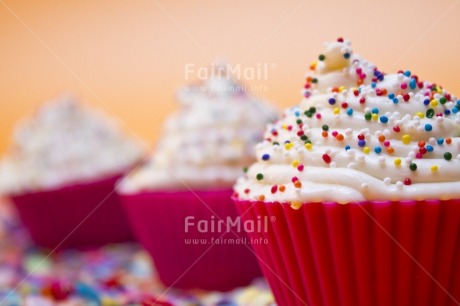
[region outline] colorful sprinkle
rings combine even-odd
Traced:
[[[402,140],[403,144],[407,144],[406,145],[410,144],[411,140],[411,136],[408,134],[406,134],[402,136]]]

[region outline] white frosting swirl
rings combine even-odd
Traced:
[[[276,119],[276,112],[274,108],[264,102],[254,98],[244,91],[244,87],[232,80],[226,71],[221,71],[200,84],[189,86],[179,92],[178,99],[181,103],[181,108],[167,120],[163,136],[148,162],[123,181],[120,187],[120,192],[129,193],[145,190],[177,190],[189,188],[199,189],[220,188],[231,188],[241,173],[241,169],[255,161],[254,145],[262,139],[264,129],[267,123]]]
[[[267,139],[257,146],[257,161],[249,170],[246,176],[238,180],[235,189],[238,197],[245,199],[296,203],[332,201],[342,203],[368,200],[441,199],[460,198],[460,117],[459,113],[460,101],[440,87],[428,82],[422,82],[408,71],[385,76],[375,69],[372,76],[374,83],[333,91],[330,87],[324,92],[315,91],[297,107],[288,109],[281,120],[269,127],[265,135]],[[345,78],[343,83],[350,84]],[[325,53],[326,60],[330,54]]]
[[[21,123],[14,133],[12,146],[10,150],[0,163],[0,188],[2,193],[15,194],[33,191],[47,190],[75,183],[80,183],[102,178],[119,173],[126,170],[142,158],[143,151],[139,143],[124,135],[115,121],[107,118],[97,110],[88,109],[70,96],[65,95],[42,106],[33,117]]]

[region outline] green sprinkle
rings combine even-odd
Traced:
[[[426,117],[428,118],[432,118],[435,114],[435,113],[434,109],[431,109],[431,108],[427,110],[426,113]]]
[[[417,170],[417,165],[415,163],[411,163],[409,166],[410,170],[415,171]]]
[[[446,152],[445,154],[444,152],[444,158],[447,160],[451,160],[452,158],[452,154],[450,152]]]
[[[298,125],[302,123],[302,120],[301,119],[297,119],[296,122]]]
[[[256,175],[257,180],[259,180],[259,181],[263,179],[264,175],[263,177],[263,174],[259,173]]]
[[[314,107],[310,107],[309,111],[314,114],[315,112],[316,114],[316,108]]]
[[[329,130],[329,126],[327,125],[322,125],[322,130],[324,131],[328,131]]]
[[[447,101],[448,100],[444,97],[441,97],[439,101],[441,104],[445,104]]]
[[[367,114],[366,112],[364,116],[366,120],[371,120],[372,116],[373,115],[369,112],[367,112]]]
[[[246,167],[243,167],[243,172],[246,173],[247,173],[248,169],[247,165]]]
[[[319,59],[320,61],[324,61],[325,59],[325,55],[321,54],[320,56],[319,54]]]
[[[319,81],[315,78],[313,78],[312,81],[312,83],[316,83]]]

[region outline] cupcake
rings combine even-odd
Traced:
[[[217,70],[210,70],[210,77],[197,84],[190,85],[179,92],[178,99],[181,104],[180,109],[167,120],[162,137],[147,163],[124,179],[118,189],[138,240],[152,256],[161,280],[166,286],[186,289],[195,288],[210,290],[229,290],[235,287],[249,284],[256,277],[261,275],[255,257],[246,240],[246,233],[241,228],[235,229],[229,223],[238,222],[238,214],[231,200],[232,187],[244,167],[255,161],[254,145],[261,140],[266,123],[274,119],[276,113],[271,106],[250,96],[244,86],[237,83],[225,69],[219,66]]]
[[[69,96],[63,96],[44,105],[30,118],[21,123],[15,131],[11,148],[0,163],[0,184],[1,192],[9,196],[16,206],[21,220],[30,233],[32,240],[39,246],[49,248],[58,248],[96,246],[107,243],[126,241],[132,239],[130,228],[119,200],[114,191],[115,182],[141,159],[143,152],[139,144],[122,133],[114,120],[106,118],[101,112],[88,108]]]
[[[267,230],[249,233],[252,239],[266,238],[268,244],[254,245],[263,271],[279,305],[402,305],[458,305],[460,300],[460,183],[460,118],[458,114],[460,100],[437,84],[425,81],[408,71],[400,71],[395,74],[385,74],[353,53],[348,42],[340,40],[325,45],[325,51],[311,68],[300,105],[287,110],[282,119],[268,127],[264,140],[256,149],[257,162],[252,165],[245,176],[239,179],[235,187],[234,201],[244,221],[267,217],[273,220]]]

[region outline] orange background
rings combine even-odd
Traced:
[[[86,0],[71,1],[55,0],[28,1],[24,0],[0,0],[0,154],[6,149],[15,123],[33,111],[42,102],[62,92],[71,91],[88,103],[104,109],[110,114],[119,118],[130,131],[152,145],[158,137],[164,118],[177,107],[173,92],[185,83],[184,68],[187,63],[194,63],[196,67],[209,65],[216,57],[224,57],[233,65],[240,64],[244,67],[253,67],[260,63],[274,64],[276,68],[269,70],[268,79],[250,81],[248,85],[264,85],[269,90],[257,94],[284,108],[299,102],[304,73],[310,64],[322,50],[321,42],[342,36],[352,40],[355,51],[378,65],[383,71],[393,72],[399,69],[409,69],[423,78],[443,85],[455,94],[460,95],[460,83],[458,79],[460,41],[458,17],[460,10],[460,1],[414,1],[367,1],[363,0],[335,1],[232,1]]]

